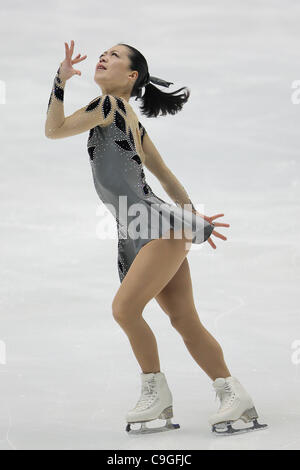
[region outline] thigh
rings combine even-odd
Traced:
[[[176,273],[166,285],[158,294],[155,298],[158,303],[163,310],[170,318],[172,322],[182,318],[193,317],[198,317],[194,301],[192,283],[188,259],[185,258]]]
[[[120,302],[124,304],[130,305],[134,304],[135,307],[142,310],[147,303],[161,291],[174,275],[179,268],[186,256],[190,248],[191,244],[190,240],[185,238],[177,239],[173,238],[165,238],[153,239],[141,248],[130,267],[119,288],[114,298],[114,303]]]

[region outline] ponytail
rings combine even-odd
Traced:
[[[157,117],[158,115],[175,114],[182,109],[183,104],[187,102],[190,95],[190,91],[187,87],[183,87],[175,91],[169,93],[161,91],[155,84],[166,87],[174,83],[168,82],[157,77],[150,76],[146,59],[138,50],[133,47],[122,43],[118,44],[126,46],[129,50],[130,69],[138,71],[138,77],[131,92],[131,96],[142,101],[140,108],[142,114],[148,117]],[[185,89],[185,92],[178,95],[177,93]],[[142,96],[142,87],[146,88],[144,93]]]

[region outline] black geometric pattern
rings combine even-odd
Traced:
[[[94,129],[96,128],[91,128],[93,129],[90,129],[89,133],[88,140],[91,139],[94,133]]]
[[[86,107],[85,111],[88,112],[94,110],[99,104],[101,99],[100,97],[96,99],[89,103],[90,104]]]
[[[120,109],[122,110],[125,115],[126,115],[126,109],[122,100],[117,97],[116,98],[117,104]]]
[[[142,124],[141,125],[140,121],[138,122],[141,139],[142,144],[143,143],[143,139],[145,134],[146,134],[146,130]]]
[[[60,65],[58,69],[59,70],[57,70],[55,78],[56,82],[60,84],[61,82],[61,80],[59,76],[60,72]]]
[[[94,146],[90,146],[92,147],[88,147],[88,151],[90,158],[90,160],[93,160],[94,156],[94,151],[96,147]]]
[[[141,176],[143,188],[144,194],[148,195],[150,191],[151,193],[151,189],[150,186],[146,183],[145,178],[145,174],[143,170],[143,167],[141,170],[140,176]]]
[[[144,190],[145,195],[149,194],[150,190],[150,188],[148,184],[146,182],[143,187],[143,192]]]
[[[107,95],[103,101],[102,106],[104,116],[105,120],[110,113],[112,109],[112,105],[109,96]]]
[[[115,144],[123,150],[130,152],[137,152],[134,137],[131,129],[128,125],[128,135],[126,132],[126,120],[118,110],[115,110],[114,117],[114,122],[116,126],[124,135],[124,139],[114,140]],[[142,160],[138,154],[134,153],[135,154],[129,158],[139,165],[140,169],[139,178],[140,178],[142,190],[145,195],[153,194],[151,187],[147,183],[145,179],[145,175],[142,164]],[[103,114],[105,118],[112,112],[112,104],[109,95],[107,95],[102,103]],[[101,96],[91,102],[87,107],[85,111],[90,111],[99,105],[101,98]],[[122,101],[116,97],[115,98],[120,110],[126,114],[126,110]],[[94,151],[97,146],[91,146],[87,149],[92,162],[94,158]],[[142,139],[146,131],[144,127],[138,120],[139,130]],[[88,141],[92,138],[95,128],[89,130],[89,136]],[[118,262],[121,270],[121,273],[124,266],[119,258]]]
[[[117,111],[116,110],[115,117],[115,123],[118,128],[124,133],[126,134],[126,123],[124,117]]]
[[[137,151],[132,131],[130,127],[129,128],[128,132],[129,134],[129,139],[115,140],[115,143],[119,146],[124,150],[131,151]],[[115,121],[116,127],[121,130],[126,137],[128,137],[126,133],[126,122],[123,116],[117,111],[115,113]],[[135,161],[138,165],[142,165],[142,162],[140,158],[136,153],[135,155],[130,158]],[[122,108],[123,102],[116,97],[118,104],[120,104],[120,109]]]
[[[124,150],[131,151],[136,151],[136,147],[132,132],[129,126],[129,142],[128,139],[119,140],[115,140],[115,143],[119,146]],[[126,132],[126,122],[122,115],[116,110],[115,117],[115,124],[127,137]],[[143,191],[145,195],[154,194],[150,187],[146,182],[145,178],[145,174],[142,167],[140,175],[142,186]],[[142,166],[142,162],[138,154],[136,154],[131,157],[137,164]],[[144,127],[139,121],[139,130],[141,137],[141,141],[146,131]],[[117,97],[116,98],[118,101]]]
[[[55,84],[54,87],[54,93],[57,99],[61,101],[65,100],[64,99],[64,89],[60,87]]]
[[[142,164],[142,162],[139,156],[138,155],[134,155],[134,156],[130,158],[135,161],[140,165]]]
[[[58,100],[63,101],[64,97],[64,90],[61,86],[57,85],[61,83],[61,80],[59,76],[60,71],[60,67],[59,67],[56,73],[54,80],[52,89],[50,95],[47,108],[47,113],[48,113],[50,105],[51,105],[53,95],[55,95]]]
[[[96,144],[95,146],[89,146],[89,142],[90,142],[94,134],[95,130],[95,128],[100,126],[94,126],[96,127],[90,129],[89,132],[88,140],[87,144],[88,148],[88,152],[90,157],[90,161],[94,160]],[[103,100],[102,104],[102,108],[103,114],[106,119],[108,115],[109,115],[112,109],[111,101],[110,100],[109,96],[106,96]],[[85,110],[85,112],[90,112],[94,110],[99,106],[101,102],[102,96],[100,96],[93,100],[89,103]]]
[[[118,267],[122,274],[124,269],[122,264],[119,258],[118,260]]]
[[[132,149],[130,145],[127,140],[115,140],[115,143],[121,147],[123,149],[128,151],[132,151]]]

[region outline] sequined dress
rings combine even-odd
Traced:
[[[118,240],[117,265],[120,282],[122,282],[136,256],[144,245],[155,238],[163,237],[171,228],[177,229],[183,222],[193,230],[193,236],[192,243],[202,243],[208,239],[215,226],[201,217],[176,205],[168,203],[154,193],[146,180],[142,158],[146,158],[143,152],[143,140],[146,134],[146,129],[138,119],[130,105],[125,99],[110,95],[103,95],[96,98],[87,105],[63,120],[61,126],[54,125],[60,113],[59,102],[63,102],[64,81],[60,79],[58,69],[49,101],[47,112],[49,117],[46,126],[46,135],[51,138],[61,138],[89,130],[87,147],[94,185],[99,197],[113,215],[117,224]]]

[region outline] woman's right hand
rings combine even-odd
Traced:
[[[60,76],[63,80],[67,80],[76,74],[81,75],[81,71],[77,70],[73,68],[73,65],[83,60],[88,56],[86,55],[81,57],[80,58],[81,54],[78,54],[73,60],[72,57],[74,49],[74,42],[75,41],[71,40],[71,45],[70,49],[68,45],[65,41],[65,58],[63,62],[61,62],[60,67]]]

